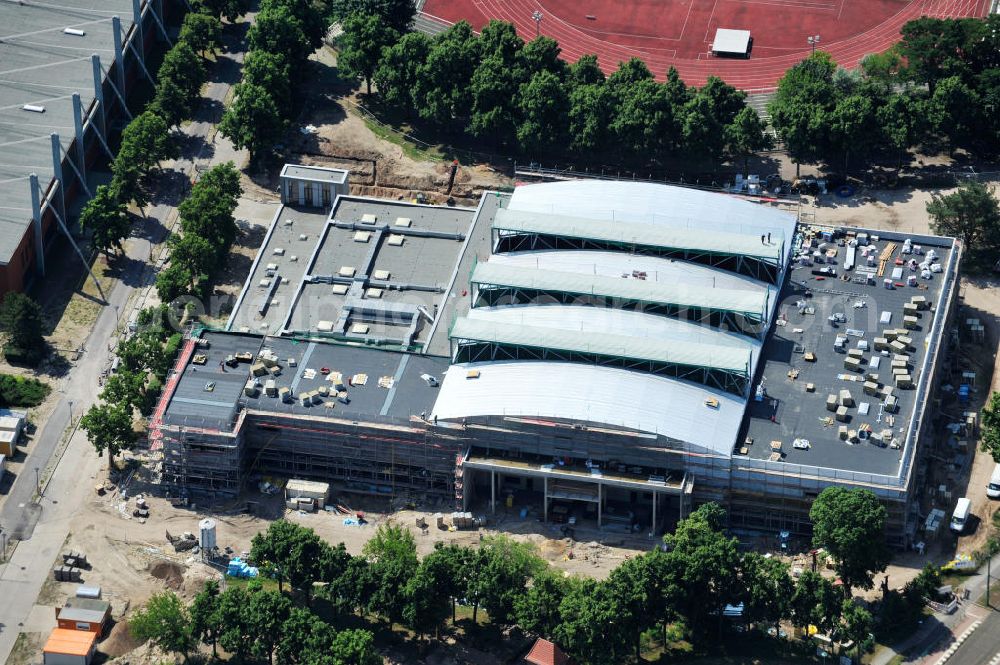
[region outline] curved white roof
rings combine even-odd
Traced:
[[[745,403],[737,396],[688,382],[625,369],[568,363],[530,361],[453,364],[446,374],[431,416],[444,420],[493,416],[511,416],[557,418],[625,428],[664,436],[686,444],[690,451],[728,455],[738,434]],[[708,407],[704,401],[710,397],[718,400],[718,408]],[[479,369],[479,378],[466,378],[469,369]]]
[[[753,278],[706,265],[646,255],[596,250],[541,250],[500,253],[489,256],[489,263],[615,277],[631,275],[634,270],[646,273],[645,281],[681,282],[690,285],[706,288],[741,289],[752,291],[768,291],[778,292],[776,288]]]
[[[589,217],[506,209],[499,209],[494,217],[492,228],[498,231],[579,239],[626,245],[635,245],[690,252],[706,252],[725,255],[740,255],[780,264],[788,248],[783,248],[784,234],[780,229],[773,232],[772,243],[761,242],[760,234],[748,233],[744,227],[736,225],[720,228],[705,228],[705,222],[699,218],[660,217],[652,220],[636,220],[620,214],[609,220]]]
[[[750,348],[705,343],[683,339],[666,339],[609,333],[605,331],[591,332],[552,327],[515,324],[485,319],[458,317],[452,326],[449,336],[452,340],[468,341],[593,355],[601,357],[618,357],[634,360],[712,369],[748,376],[752,360]]]
[[[471,278],[472,284],[501,286],[527,290],[552,292],[581,296],[593,296],[662,305],[671,305],[682,309],[701,308],[744,314],[764,318],[769,307],[767,290],[752,291],[744,289],[704,288],[676,280],[658,281],[581,273],[505,265],[490,261],[477,263]]]
[[[508,324],[583,332],[596,331],[601,334],[628,336],[666,341],[694,342],[711,346],[740,349],[750,352],[754,365],[760,356],[761,342],[754,338],[682,320],[650,315],[636,311],[578,305],[544,304],[472,308],[467,318]]]
[[[523,185],[516,188],[508,206],[509,210],[566,215],[601,220],[628,220],[632,222],[652,222],[670,227],[744,234],[759,237],[763,233],[776,233],[787,239],[786,248],[790,245],[796,222],[794,215],[734,197],[726,194],[652,183],[586,180]]]

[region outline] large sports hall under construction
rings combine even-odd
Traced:
[[[704,500],[728,506],[732,528],[807,533],[810,501],[827,485],[866,487],[884,500],[890,512],[890,541],[904,547],[916,536],[920,451],[931,420],[924,414],[949,345],[941,343],[953,309],[960,247],[950,239],[807,225],[788,212],[718,193],[649,183],[586,180],[518,186],[512,194],[487,192],[475,210],[348,196],[346,173],[298,166],[283,171],[283,200],[225,330],[198,330],[187,342],[152,422],[151,446],[163,452],[163,481],[173,494],[235,496],[263,475],[333,482],[340,492],[437,498],[457,510],[533,509],[543,519],[591,520],[603,528],[661,531]]]

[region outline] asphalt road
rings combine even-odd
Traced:
[[[992,610],[980,625],[955,652],[947,662],[948,665],[989,665],[1000,661],[1000,611]]]

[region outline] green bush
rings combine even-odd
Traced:
[[[146,384],[143,403],[140,406],[140,411],[142,415],[147,417],[151,415],[155,408],[163,388],[163,384],[157,376],[151,376]]]
[[[52,390],[49,385],[35,379],[5,374],[0,374],[0,407],[32,407],[42,403]]]

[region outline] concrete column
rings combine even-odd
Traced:
[[[96,120],[98,124],[98,129],[102,136],[106,137],[106,107],[103,93],[102,76],[102,72],[99,55],[93,53],[91,57],[94,82],[94,90],[95,98],[98,103],[96,111]]]
[[[53,172],[53,176],[59,190],[55,193],[53,201],[62,219],[66,219],[65,196],[65,182],[62,170],[62,153],[60,139],[58,133],[51,133],[50,136],[52,152]]]
[[[658,496],[655,490],[652,494],[653,503],[652,506],[652,516],[651,533],[655,533],[656,526],[657,508],[657,500]]]
[[[298,205],[306,205],[305,194],[305,183],[302,181],[297,181],[297,187],[298,193],[296,198],[298,202]]]
[[[85,138],[83,128],[83,112],[81,99],[79,93],[72,93],[72,99],[77,160],[80,174],[85,180],[86,176],[86,155]]]
[[[547,522],[548,495],[548,480],[547,476],[543,478],[543,522]]]
[[[45,262],[42,219],[41,208],[41,192],[37,174],[31,172],[29,179],[31,193],[33,226],[34,226],[36,262],[36,273],[40,276],[45,276]]]
[[[491,496],[491,511],[494,515],[496,512],[496,505],[495,507],[496,494],[495,471],[491,470],[490,472]]]
[[[142,14],[140,4],[140,0],[133,0],[133,21],[135,25],[134,42],[137,48],[139,60],[145,70],[145,53]]]
[[[112,17],[113,34],[114,42],[115,62],[117,70],[118,86],[124,96],[126,88],[125,69],[125,62],[122,41],[122,30],[120,17],[116,15]]]
[[[598,528],[602,528],[602,521],[603,499],[603,485],[600,483],[598,483]]]

